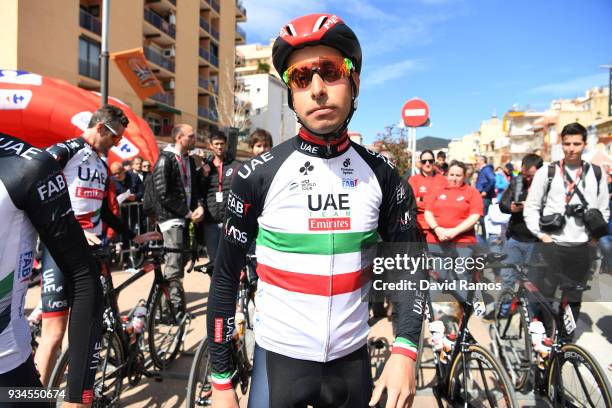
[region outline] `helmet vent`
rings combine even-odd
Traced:
[[[324,15],[320,17],[319,17],[315,23],[312,31],[313,33],[321,29],[322,26],[324,25],[328,18],[329,17]]]
[[[292,24],[288,24],[286,27],[287,32],[292,36],[295,37],[297,36],[297,33],[293,25]]]

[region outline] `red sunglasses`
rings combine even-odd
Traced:
[[[296,89],[303,89],[309,86],[315,73],[318,73],[323,80],[327,83],[332,83],[349,76],[353,68],[353,64],[351,60],[347,58],[337,57],[319,57],[311,59],[290,66],[283,74],[283,79],[289,88]]]

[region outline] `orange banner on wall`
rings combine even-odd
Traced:
[[[144,100],[153,95],[159,92],[164,92],[160,83],[149,67],[142,48],[138,48],[130,50],[112,53],[111,57],[115,62],[123,75],[140,99]]]

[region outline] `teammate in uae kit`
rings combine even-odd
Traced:
[[[107,153],[108,149],[118,143],[125,128],[128,124],[128,120],[119,108],[109,105],[105,105],[96,111],[82,137],[55,144],[46,149],[57,161],[65,177],[73,210],[76,218],[89,240],[99,243],[98,237],[102,236],[102,222],[136,242],[141,243],[148,239],[156,239],[150,234],[136,235],[114,215],[110,208],[107,195],[110,182],[107,165],[100,157],[98,153]],[[36,363],[41,373],[42,382],[46,385],[54,365],[58,349],[62,341],[69,308],[68,299],[65,292],[64,274],[51,253],[43,250],[42,269],[41,294],[43,318],[42,329],[42,337],[36,356]]]
[[[0,342],[0,387],[42,387],[33,362],[30,330],[24,314],[25,297],[32,268],[37,233],[65,274],[66,289],[72,310],[69,327],[70,353],[69,357],[68,392],[64,399],[73,403],[90,403],[100,344],[102,313],[102,292],[97,269],[82,231],[72,212],[66,181],[58,165],[47,152],[33,147],[24,141],[0,133],[0,237]],[[1,407],[26,407],[50,406],[50,404],[20,403],[0,403]]]
[[[274,65],[289,88],[289,102],[303,126],[296,137],[243,164],[232,183],[224,227],[224,237],[219,246],[209,297],[208,328],[212,363],[213,407],[238,407],[229,375],[236,297],[240,271],[251,243],[256,238],[259,282],[256,297],[255,333],[256,345],[249,407],[364,407],[377,402],[383,389],[387,388],[389,406],[410,406],[415,391],[414,364],[422,320],[416,292],[407,292],[404,301],[393,305],[399,309],[400,321],[393,349],[380,380],[373,393],[369,358],[366,346],[368,331],[368,303],[362,300],[362,288],[367,290],[371,277],[362,264],[361,247],[378,241],[405,242],[409,248],[419,235],[416,225],[416,203],[411,189],[387,159],[352,142],[347,135],[348,124],[356,107],[361,65],[361,50],[355,34],[337,15],[315,14],[297,18],[283,28],[273,47]]]

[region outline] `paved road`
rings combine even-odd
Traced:
[[[205,333],[205,317],[209,284],[209,278],[199,273],[193,273],[186,276],[185,285],[188,309],[195,317],[191,324],[185,343],[185,351],[171,367],[171,371],[165,373],[163,383],[145,379],[137,386],[124,390],[122,397],[122,407],[177,407],[184,406],[187,378],[195,349]],[[578,342],[588,348],[595,356],[602,366],[607,367],[612,361],[612,303],[591,303],[584,304],[578,327]],[[134,306],[138,299],[146,297],[154,275],[149,274],[130,286],[119,296],[119,306],[122,311],[127,311]],[[469,327],[477,340],[483,344],[488,344],[489,340],[486,326],[480,321],[472,320]],[[391,326],[387,318],[374,323],[371,336],[391,339]],[[418,390],[414,406],[434,406],[435,402],[430,388]],[[600,280],[599,291],[605,295],[612,296],[612,277],[608,275]],[[28,292],[26,303],[28,311],[36,305],[40,292],[37,286]],[[522,406],[547,406],[534,401],[532,396],[519,396]],[[113,272],[113,279],[116,286],[131,275],[127,272]],[[425,373],[425,384],[430,383],[433,376],[433,369]],[[246,407],[246,398],[242,397],[240,407]],[[611,372],[607,370],[608,376],[612,377]]]

